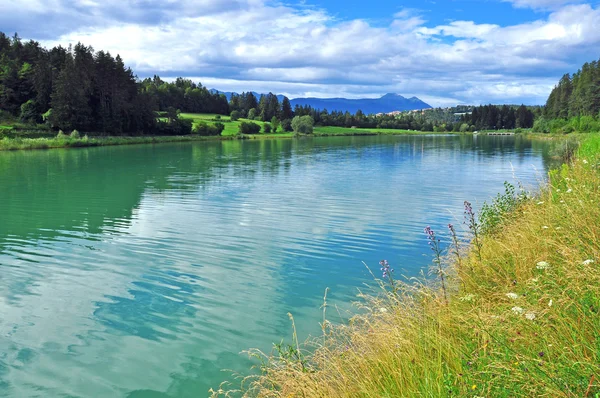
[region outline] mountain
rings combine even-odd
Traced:
[[[290,100],[292,107],[299,105],[304,106],[308,105],[316,109],[332,111],[337,111],[355,113],[360,109],[364,114],[389,113],[395,111],[402,111],[426,109],[433,108],[429,105],[416,97],[406,98],[401,95],[392,93],[389,93],[377,99],[356,99],[334,98],[297,98]],[[213,89],[210,92],[224,94],[229,101],[233,92],[223,92]],[[253,92],[257,99],[260,99],[261,94]],[[283,101],[283,95],[277,95],[279,101]]]
[[[314,108],[319,109],[327,109],[329,112],[334,111],[338,111],[354,113],[360,109],[364,114],[379,113],[387,113],[395,111],[402,111],[426,109],[433,108],[416,97],[406,98],[401,95],[392,93],[389,93],[377,99],[356,99],[334,98],[329,99],[313,98],[299,98],[291,100],[292,106],[299,105],[309,105]]]
[[[230,92],[224,92],[214,89],[210,89],[209,91],[214,94],[214,93],[223,94],[225,95],[228,101],[230,101],[232,94],[238,94],[240,93]],[[258,93],[256,92],[252,92],[257,99],[258,101],[263,94]],[[277,95],[277,97],[280,102],[283,101],[284,96],[282,95]]]

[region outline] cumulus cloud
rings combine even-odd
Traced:
[[[45,25],[27,24],[43,33],[30,33],[31,38],[43,37],[42,44],[51,45],[81,42],[121,55],[140,76],[159,74],[165,77],[186,76],[201,80],[207,86],[230,91],[254,90],[264,92],[272,91],[295,97],[310,95],[319,96],[375,97],[391,91],[431,99],[433,106],[460,103],[506,102],[543,103],[559,76],[577,68],[593,54],[600,54],[600,9],[589,4],[565,4],[557,1],[514,0],[516,6],[527,3],[531,6],[562,6],[536,20],[518,25],[479,24],[474,21],[452,21],[444,25],[430,26],[418,10],[405,9],[395,14],[390,22],[384,26],[360,19],[338,20],[325,10],[305,7],[297,7],[259,0],[216,0],[152,2],[148,0],[88,0],[76,2],[72,0],[52,0],[48,2],[27,0],[19,3],[21,11],[7,3],[0,4],[0,23],[5,24],[7,10],[12,10],[16,18],[33,20],[46,12],[74,19],[51,38],[44,37]]]

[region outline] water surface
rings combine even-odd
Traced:
[[[221,369],[246,370],[250,363],[239,351],[252,347],[265,349],[291,334],[287,312],[294,313],[301,336],[318,332],[320,305],[325,288],[331,288],[330,303],[344,308],[356,296],[356,288],[372,280],[363,262],[378,270],[377,261],[386,258],[400,274],[415,275],[431,261],[422,230],[427,224],[440,231],[449,222],[461,224],[464,199],[480,204],[503,189],[503,181],[516,179],[535,188],[548,167],[548,145],[511,137],[435,136],[395,137],[344,137],[290,140],[234,141],[0,153],[0,397],[203,397],[229,375]],[[337,314],[330,312],[333,321],[341,320]]]

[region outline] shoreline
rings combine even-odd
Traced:
[[[397,280],[385,275],[376,281],[374,289],[360,294],[362,313],[358,311],[349,324],[333,325],[324,319],[323,334],[299,345],[296,340],[283,351],[263,352],[251,350],[249,355],[262,359],[261,374],[244,378],[241,392],[246,396],[267,397],[302,396],[306,398],[329,397],[456,396],[595,396],[600,393],[600,351],[596,348],[600,337],[600,324],[596,322],[600,304],[600,230],[597,200],[600,190],[600,134],[590,135],[583,140],[574,160],[549,173],[549,179],[538,194],[519,199],[510,206],[493,206],[481,211],[476,221],[470,205],[465,202],[465,216],[471,231],[487,216],[494,226],[479,235],[472,233],[468,240],[452,244],[438,271],[428,283]],[[211,390],[213,397],[227,396],[227,389]],[[505,205],[514,192],[498,197],[499,203]],[[430,241],[435,242],[438,236],[430,230]]]
[[[435,135],[459,135],[464,133],[445,132],[441,133],[430,132],[402,131],[375,132],[369,131],[358,131],[360,132],[336,133],[317,133],[306,135],[291,133],[283,133],[248,135],[210,136],[187,135],[183,136],[110,136],[102,137],[98,136],[75,138],[69,136],[59,137],[21,138],[11,138],[5,137],[0,139],[0,151],[35,150],[80,148],[87,147],[153,144],[185,142],[202,142],[248,140],[277,139],[313,137],[378,136],[402,136]]]

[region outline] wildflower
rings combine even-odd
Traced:
[[[477,385],[473,385],[472,388],[472,390],[476,390],[477,389]]]
[[[566,192],[567,193],[572,193],[572,189],[569,188]]]
[[[531,321],[535,320],[536,319],[536,315],[532,312],[529,312],[525,314],[525,318]]]
[[[519,364],[519,362],[515,362],[514,365],[514,366],[518,366]]]
[[[549,227],[547,226],[543,226],[542,229],[549,229]]]
[[[549,307],[552,307],[553,303],[553,300],[551,299],[548,304]]]
[[[545,354],[543,351],[538,354],[540,358],[541,357],[544,357],[545,355]]]
[[[557,227],[554,229],[558,230],[562,230],[562,227]]]
[[[543,201],[541,201],[536,204],[538,205],[542,205],[546,202]]]
[[[512,312],[519,315],[523,313],[524,311],[524,309],[520,307],[516,306],[511,309]]]
[[[540,270],[545,270],[550,268],[550,264],[548,262],[542,261],[537,263],[536,268]]]
[[[538,278],[534,278],[533,277],[532,282],[536,283],[540,280]]]
[[[587,265],[595,264],[594,263],[596,262],[592,259],[589,259],[584,261],[583,260],[582,265],[588,266]]]
[[[512,293],[507,293],[506,296],[510,299],[511,299],[515,300],[519,298],[519,295],[515,293],[514,293],[510,292]]]
[[[381,270],[383,273],[383,278],[385,279],[389,277],[394,271],[395,270],[391,269],[389,264],[387,260],[381,260],[379,264],[381,265]]]
[[[470,302],[474,300],[476,296],[473,294],[467,294],[459,299],[460,301],[465,302]]]
[[[584,159],[583,162],[584,164],[588,164],[588,161]]]
[[[556,192],[561,192],[561,190],[559,189],[557,189]]]
[[[387,308],[383,308],[383,307],[378,310],[382,313],[386,313],[388,312]]]

